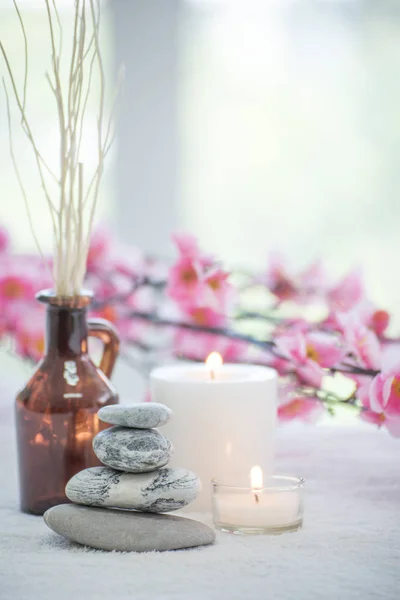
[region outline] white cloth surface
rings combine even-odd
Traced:
[[[14,432],[10,404],[0,403],[0,600],[123,600],[127,599],[198,600],[314,600],[400,599],[400,442],[371,427],[308,426],[289,426],[279,430],[277,466],[279,473],[303,475],[306,479],[305,518],[302,531],[278,536],[236,536],[218,533],[216,545],[187,551],[140,554],[109,553],[87,549],[70,543],[49,531],[40,517],[19,513]]]

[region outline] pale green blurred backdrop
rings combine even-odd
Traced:
[[[398,270],[400,215],[400,3],[387,1],[341,0],[190,1],[158,0],[177,12],[179,20],[176,60],[177,82],[176,104],[178,145],[170,150],[176,154],[176,197],[171,209],[176,228],[189,230],[200,236],[203,244],[230,264],[263,267],[270,248],[282,248],[297,265],[322,256],[337,275],[354,265],[363,264],[370,295],[381,305],[400,315],[400,290]],[[31,44],[29,106],[41,142],[51,156],[57,143],[57,129],[51,118],[53,102],[42,77],[48,67],[46,18],[41,0],[27,0],[21,3]],[[0,221],[10,229],[17,250],[35,249],[8,155],[4,97],[0,101]],[[118,193],[118,156],[115,152],[108,165],[98,218],[107,221],[117,231],[121,216],[135,221],[135,206],[142,202],[139,194],[122,201]],[[35,204],[35,218],[46,246],[51,248],[51,233],[29,149],[16,126],[14,130],[18,152],[24,166],[24,177]],[[0,2],[0,33],[22,78],[22,41],[11,1]],[[115,21],[112,14],[118,1],[105,3],[103,47],[109,74],[114,68]],[[154,211],[143,226],[161,239],[167,254],[170,249],[167,235]],[[63,16],[68,20],[72,2],[61,1]],[[121,116],[122,125],[132,117],[125,103]],[[162,80],[149,70],[155,91]],[[159,181],[159,202],[163,203],[163,181]],[[161,18],[154,0],[154,20]],[[87,141],[88,160],[92,151],[90,136]],[[134,190],[135,164],[132,158],[132,186]]]

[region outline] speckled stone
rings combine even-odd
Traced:
[[[92,467],[84,470],[75,475],[68,483],[66,487],[66,495],[74,503],[92,506],[132,509],[147,512],[161,513],[180,509],[187,505],[194,500],[201,489],[200,479],[193,472],[179,468],[164,468],[150,473],[136,474],[117,471],[108,467]]]
[[[101,408],[98,412],[98,417],[103,421],[110,424],[134,428],[145,429],[159,427],[165,424],[169,421],[171,414],[171,410],[163,404],[146,402],[129,405],[112,405]]]
[[[134,473],[139,473],[153,471],[167,464],[171,457],[173,450],[171,442],[156,430],[152,429],[143,430],[115,426],[98,433],[93,440],[93,448],[96,455],[103,464],[118,470]]]
[[[94,548],[111,551],[130,551],[141,552],[175,550],[210,544],[215,541],[215,532],[205,524],[186,518],[169,515],[159,515],[126,511],[87,507],[70,504],[62,504],[49,509],[44,515],[44,521],[51,530],[77,543]]]

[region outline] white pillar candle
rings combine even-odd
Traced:
[[[152,400],[167,405],[173,413],[169,423],[163,427],[163,432],[174,444],[174,453],[171,465],[189,468],[199,475],[203,488],[199,497],[187,510],[211,510],[211,480],[215,479],[228,485],[247,484],[249,471],[254,464],[260,465],[266,474],[271,474],[273,454],[277,399],[277,375],[275,370],[260,366],[229,364],[212,367],[205,364],[184,364],[158,367],[150,374]]]

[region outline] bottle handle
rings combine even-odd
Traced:
[[[100,318],[89,318],[87,322],[88,324],[88,335],[100,339],[103,344],[103,354],[99,366],[100,370],[110,379],[116,360],[118,356],[120,340],[116,328],[107,320]]]

